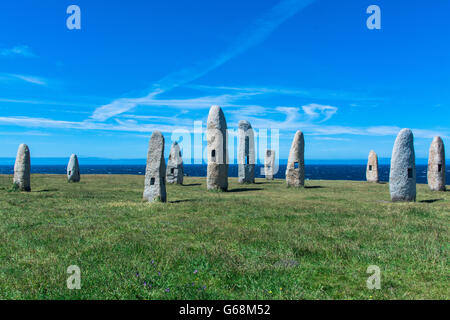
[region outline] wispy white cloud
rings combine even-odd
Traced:
[[[11,48],[0,48],[0,57],[12,57],[16,56],[27,57],[34,57],[36,56],[27,45],[19,45]]]
[[[0,81],[5,82],[21,81],[32,84],[42,86],[47,86],[48,84],[48,80],[44,78],[30,75],[15,74],[5,73],[0,73]]]
[[[191,82],[198,79],[224,64],[230,60],[264,41],[278,26],[316,0],[283,0],[272,8],[269,12],[252,23],[250,27],[238,37],[230,47],[219,55],[211,59],[198,63],[195,65],[169,74],[154,84],[155,90],[146,96],[138,98],[122,98],[100,107],[95,110],[92,116],[93,120],[103,121],[141,105],[144,101],[153,100],[158,95],[162,93]]]
[[[328,120],[337,112],[338,108],[333,106],[329,106],[316,104],[311,104],[307,105],[301,107],[305,113],[306,114],[313,119],[316,119],[322,116],[323,116],[323,119],[319,122],[323,122]]]

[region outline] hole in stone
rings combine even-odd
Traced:
[[[211,154],[212,161],[215,161],[216,153],[216,152],[217,151],[213,150],[212,149]]]
[[[408,178],[412,178],[413,177],[413,173],[412,168],[408,168]]]
[[[249,156],[246,156],[246,160],[245,158],[246,162],[245,164],[249,164]]]
[[[180,158],[182,155],[180,150],[179,153]]]
[[[71,171],[69,171],[69,175],[71,175]]]
[[[442,170],[442,164],[438,164],[438,172],[441,172]]]
[[[174,174],[174,168],[171,168],[170,172],[172,173],[170,174]]]
[[[267,156],[270,157],[271,155],[271,151],[269,150],[267,150]]]
[[[372,165],[369,165],[369,171],[372,171]]]
[[[152,177],[150,183],[150,185],[154,185],[155,183],[155,179],[156,178]]]
[[[294,168],[297,169],[299,168],[299,163],[298,162],[294,162]]]

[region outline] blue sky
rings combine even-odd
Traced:
[[[230,129],[237,129],[238,120],[249,119],[257,133],[262,129],[279,129],[280,158],[286,158],[296,129],[305,132],[306,159],[362,159],[374,148],[380,157],[390,157],[396,134],[403,126],[413,129],[417,157],[426,158],[433,136],[441,134],[447,146],[447,159],[450,151],[450,28],[447,21],[450,4],[448,0],[422,1],[351,0],[201,1],[118,1],[113,0],[31,1],[16,0],[3,3],[0,18],[0,157],[14,157],[19,143],[28,143],[33,157],[68,157],[72,152],[82,156],[117,158],[145,158],[150,135],[155,128],[163,131],[169,148],[174,129],[194,131],[194,120],[205,123],[211,104],[222,105]],[[366,8],[373,3],[381,7],[381,30],[368,30]],[[66,9],[71,3],[81,7],[81,30],[68,30]]]

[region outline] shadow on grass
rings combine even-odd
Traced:
[[[306,189],[317,189],[322,188],[326,188],[328,187],[320,186],[305,186]]]
[[[239,192],[254,191],[259,191],[264,189],[260,188],[236,188],[238,189],[233,189],[226,191],[229,193]]]
[[[194,186],[199,186],[202,184],[200,183],[193,183],[191,184],[183,184],[180,186],[187,186],[185,187]]]
[[[196,201],[198,200],[188,199],[183,199],[185,200],[179,200],[169,201],[167,202],[173,204],[177,203],[192,202]]]
[[[418,202],[420,203],[433,203],[435,202],[445,200],[443,199],[430,199],[426,200],[422,200]]]
[[[39,193],[48,192],[52,192],[59,191],[59,190],[55,188],[53,189],[47,189],[37,190],[33,192]]]

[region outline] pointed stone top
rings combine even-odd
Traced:
[[[227,129],[226,120],[225,121],[225,116],[220,106],[217,105],[213,105],[210,109],[208,116],[207,124],[207,128],[214,129],[218,129],[220,130]]]
[[[77,158],[77,155],[75,154],[71,154],[70,158]]]
[[[375,151],[373,150],[372,149],[369,153],[369,157],[376,157],[377,155]]]
[[[164,136],[162,134],[159,130],[155,130],[152,132],[152,136]]]
[[[21,151],[25,152],[29,151],[29,147],[25,144],[23,144],[23,143],[19,145],[19,151]]]
[[[441,137],[439,136],[435,136],[433,139],[432,144],[437,143],[443,144],[443,141]]]
[[[246,120],[240,120],[238,124],[239,129],[246,130],[250,129],[251,127],[252,129],[251,123]]]
[[[403,130],[402,128],[398,134],[398,137],[403,137],[408,138],[413,136],[413,134],[411,130],[412,129],[407,128],[403,128]]]
[[[303,132],[300,130],[298,130],[295,135],[294,139],[297,140],[304,136]]]

